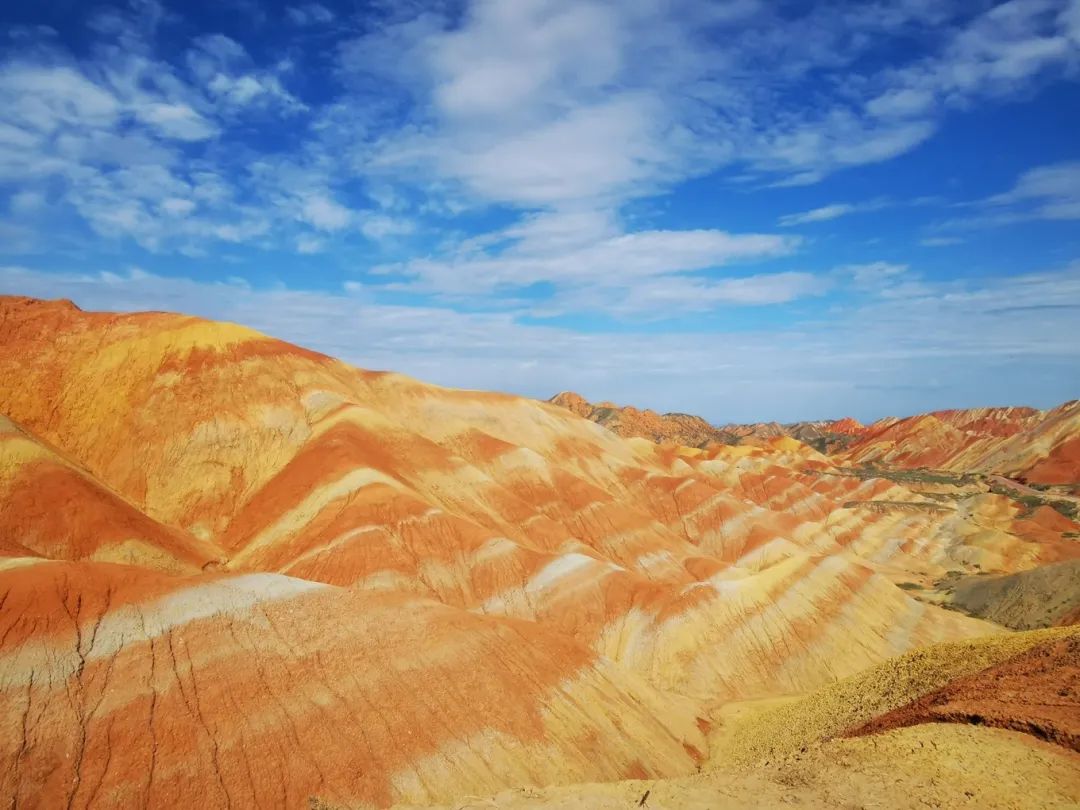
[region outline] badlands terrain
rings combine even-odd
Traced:
[[[235,325],[164,313],[88,314],[68,302],[0,297],[0,796],[6,807],[653,807],[1075,807],[1080,799],[1080,402],[1044,412],[1017,407],[943,412],[901,419],[715,428],[697,417],[624,410],[562,394],[558,403],[433,386],[393,373],[365,371]]]

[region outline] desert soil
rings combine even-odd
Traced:
[[[1080,803],[1080,755],[1017,732],[947,724],[928,724],[894,730],[869,737],[835,740],[809,746],[807,750],[746,769],[729,768],[677,779],[578,785],[540,789],[520,788],[483,798],[466,797],[444,808],[458,810],[477,808],[524,808],[622,810],[640,806],[654,810],[683,810],[711,808],[775,808],[793,805],[804,808],[893,808],[900,810],[935,808],[1076,808]]]

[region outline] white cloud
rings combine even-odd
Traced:
[[[549,123],[495,138],[480,135],[473,143],[451,147],[439,155],[440,166],[486,199],[528,205],[550,205],[575,201],[618,198],[652,179],[659,171],[666,157],[655,147],[652,132],[657,113],[648,97],[627,97],[575,109]]]
[[[408,235],[415,231],[415,223],[408,219],[391,217],[383,214],[366,213],[360,217],[360,230],[369,240],[378,241],[390,238]]]
[[[920,240],[920,245],[927,247],[947,247],[962,244],[965,240],[955,237],[928,237]]]
[[[161,210],[168,215],[181,217],[186,216],[193,212],[196,208],[196,204],[192,201],[188,199],[176,197],[169,197],[162,201],[160,205]]]
[[[336,18],[331,10],[319,3],[308,3],[300,5],[287,7],[286,14],[293,23],[300,26],[306,26],[330,23]]]
[[[799,238],[772,234],[733,234],[717,230],[655,231],[624,232],[613,219],[595,211],[535,215],[507,229],[460,245],[458,253],[435,259],[421,259],[378,268],[383,275],[407,278],[408,283],[393,285],[417,291],[449,295],[481,295],[522,288],[539,283],[556,284],[565,302],[570,300],[568,290],[594,288],[629,291],[649,278],[708,270],[727,265],[788,255],[797,248]],[[738,284],[730,286],[729,300],[737,296]]]
[[[23,190],[13,194],[9,201],[9,208],[12,213],[20,215],[31,214],[40,210],[46,206],[46,198],[43,192],[31,190]]]
[[[726,306],[740,307],[784,304],[806,297],[820,295],[828,291],[828,280],[806,272],[779,272],[715,279],[685,275],[674,275],[637,281],[623,290],[594,287],[568,294],[552,306],[538,308],[542,314],[555,314],[562,308],[576,311],[590,309],[647,320],[669,317],[672,312],[705,312]]]
[[[275,106],[285,113],[293,113],[307,109],[305,105],[284,87],[278,74],[281,70],[281,63],[272,70],[259,69],[241,44],[221,34],[196,37],[186,56],[187,66],[222,111],[236,112],[252,106],[259,107]]]
[[[909,3],[852,7],[821,4],[803,13],[781,14],[765,3],[732,3],[721,7],[685,0],[670,3],[551,0],[511,3],[475,0],[452,25],[430,11],[401,21],[342,46],[341,67],[345,77],[378,76],[411,94],[414,112],[400,130],[381,137],[363,163],[379,170],[428,177],[434,172],[450,184],[446,191],[479,200],[533,207],[583,202],[611,204],[661,191],[668,184],[727,165],[742,165],[776,185],[807,185],[843,168],[890,160],[931,138],[945,110],[983,96],[1014,93],[1043,72],[1075,63],[1075,50],[1064,46],[1069,21],[1046,13],[1060,2],[1017,0],[983,14],[948,4]],[[860,57],[896,37],[914,37],[917,32],[942,44],[924,57],[890,65],[857,79],[847,68]],[[814,73],[834,76],[836,83],[806,86]]]
[[[872,115],[887,118],[899,118],[923,115],[931,111],[934,104],[934,94],[925,89],[901,88],[887,91],[868,102],[866,106],[868,112]]]
[[[859,210],[857,206],[845,203],[838,203],[824,206],[803,212],[781,216],[778,221],[779,226],[787,227],[833,220],[855,212]]]
[[[968,204],[976,213],[939,223],[936,227],[940,230],[971,230],[1001,227],[1034,220],[1068,221],[1080,219],[1080,161],[1068,161],[1030,169],[1019,176],[1012,189]]]
[[[301,218],[317,229],[330,232],[342,230],[349,225],[353,218],[352,212],[328,196],[321,194],[310,194],[303,198],[301,204]]]
[[[282,87],[280,80],[276,77],[267,75],[259,76],[248,74],[237,76],[229,76],[218,72],[207,86],[209,90],[217,99],[234,107],[244,107],[265,99],[274,99],[283,103],[287,109],[300,109],[304,106]]]
[[[69,67],[41,66],[15,63],[4,66],[0,71],[0,101],[3,107],[3,118],[11,124],[42,133],[53,133],[64,125],[97,126],[108,126],[116,121],[122,110],[121,102],[111,93]]]
[[[1023,173],[1018,179],[1013,189],[1005,193],[988,198],[985,203],[992,206],[1006,206],[1029,203],[1035,206],[1031,213],[1034,217],[1042,219],[1080,219],[1080,160],[1038,167]]]
[[[213,227],[213,235],[222,241],[238,243],[246,242],[270,232],[270,223],[265,220],[256,219],[242,222],[219,225]]]
[[[296,251],[303,255],[312,255],[322,252],[325,248],[325,241],[307,234],[298,237],[296,244]]]
[[[939,52],[903,67],[885,71],[883,90],[865,105],[871,115],[886,119],[930,118],[942,108],[968,105],[972,99],[987,96],[1007,96],[1050,69],[1073,70],[1080,62],[1080,55],[1070,29],[1075,3],[1052,0],[1012,0],[992,6],[955,31]]]
[[[214,137],[218,132],[218,128],[186,104],[172,103],[152,103],[136,108],[136,115],[164,136],[184,141],[199,141]]]
[[[880,261],[870,263],[847,265],[836,268],[833,272],[840,276],[849,278],[856,288],[877,290],[892,284],[900,277],[906,275],[909,265]]]
[[[837,277],[814,278],[795,267],[748,265],[789,256],[804,242],[781,234],[728,232],[723,210],[694,230],[665,229],[640,209],[663,210],[662,194],[685,179],[727,168],[757,188],[812,184],[842,169],[888,160],[929,139],[945,114],[983,100],[1024,93],[1042,78],[1075,69],[1077,16],[1058,0],[1013,0],[990,9],[955,3],[816,4],[800,10],[752,0],[714,3],[697,0],[473,0],[467,4],[379,3],[363,13],[363,30],[318,3],[292,5],[282,18],[289,47],[269,54],[218,33],[204,32],[175,54],[160,46],[161,10],[100,18],[78,55],[60,50],[59,40],[23,47],[0,67],[0,178],[39,196],[48,189],[48,216],[80,217],[95,233],[155,251],[212,254],[214,248],[241,245],[306,253],[358,246],[379,257],[382,287],[443,296],[479,295],[484,306],[511,308],[539,297],[538,308],[641,314],[796,301],[817,294]],[[985,203],[984,216],[1072,218],[1078,208],[1061,165],[1019,180],[1015,190]],[[872,200],[834,203],[779,218],[785,227],[824,222],[894,203]],[[898,276],[885,287],[915,295],[918,282]],[[477,235],[476,221],[508,223]],[[411,261],[405,248],[425,250]]]

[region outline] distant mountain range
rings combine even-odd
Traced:
[[[661,413],[605,402],[593,405],[574,392],[562,392],[549,400],[624,436],[696,447],[712,444],[754,444],[781,436],[793,437],[820,452],[852,464],[883,464],[904,468],[919,468],[1003,474],[1027,483],[1068,485],[1080,482],[1080,401],[1074,400],[1045,411],[1024,407],[994,407],[939,411],[902,418],[886,417],[866,426],[851,418],[787,423],[772,422],[715,426],[698,416],[679,413]]]

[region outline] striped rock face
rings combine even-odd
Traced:
[[[792,437],[701,450],[623,438],[561,407],[510,396],[435,387],[395,374],[367,372],[234,325],[160,313],[121,315],[85,313],[68,304],[0,298],[0,597],[0,794],[24,806],[303,806],[310,795],[356,807],[451,799],[508,786],[670,776],[691,772],[708,754],[703,717],[725,701],[805,691],[919,645],[1001,631],[998,627],[915,600],[896,583],[928,581],[949,571],[1016,571],[1077,556],[1073,522],[1023,515],[1010,499],[985,493],[937,501],[887,480],[855,478]]]
[[[711,425],[701,417],[682,413],[672,413],[660,414],[648,409],[642,410],[629,406],[621,407],[609,402],[591,404],[575,392],[563,392],[551,398],[549,402],[602,425],[625,438],[645,438],[658,443],[670,443],[692,447],[701,447],[713,442],[733,443],[736,435]]]
[[[902,419],[885,419],[868,426],[842,457],[849,463],[883,463],[910,468],[921,467],[961,472],[974,471],[1002,474],[1041,484],[1077,485],[1080,481],[1080,401],[1071,401],[1047,412],[1026,408],[985,408],[938,412]]]

